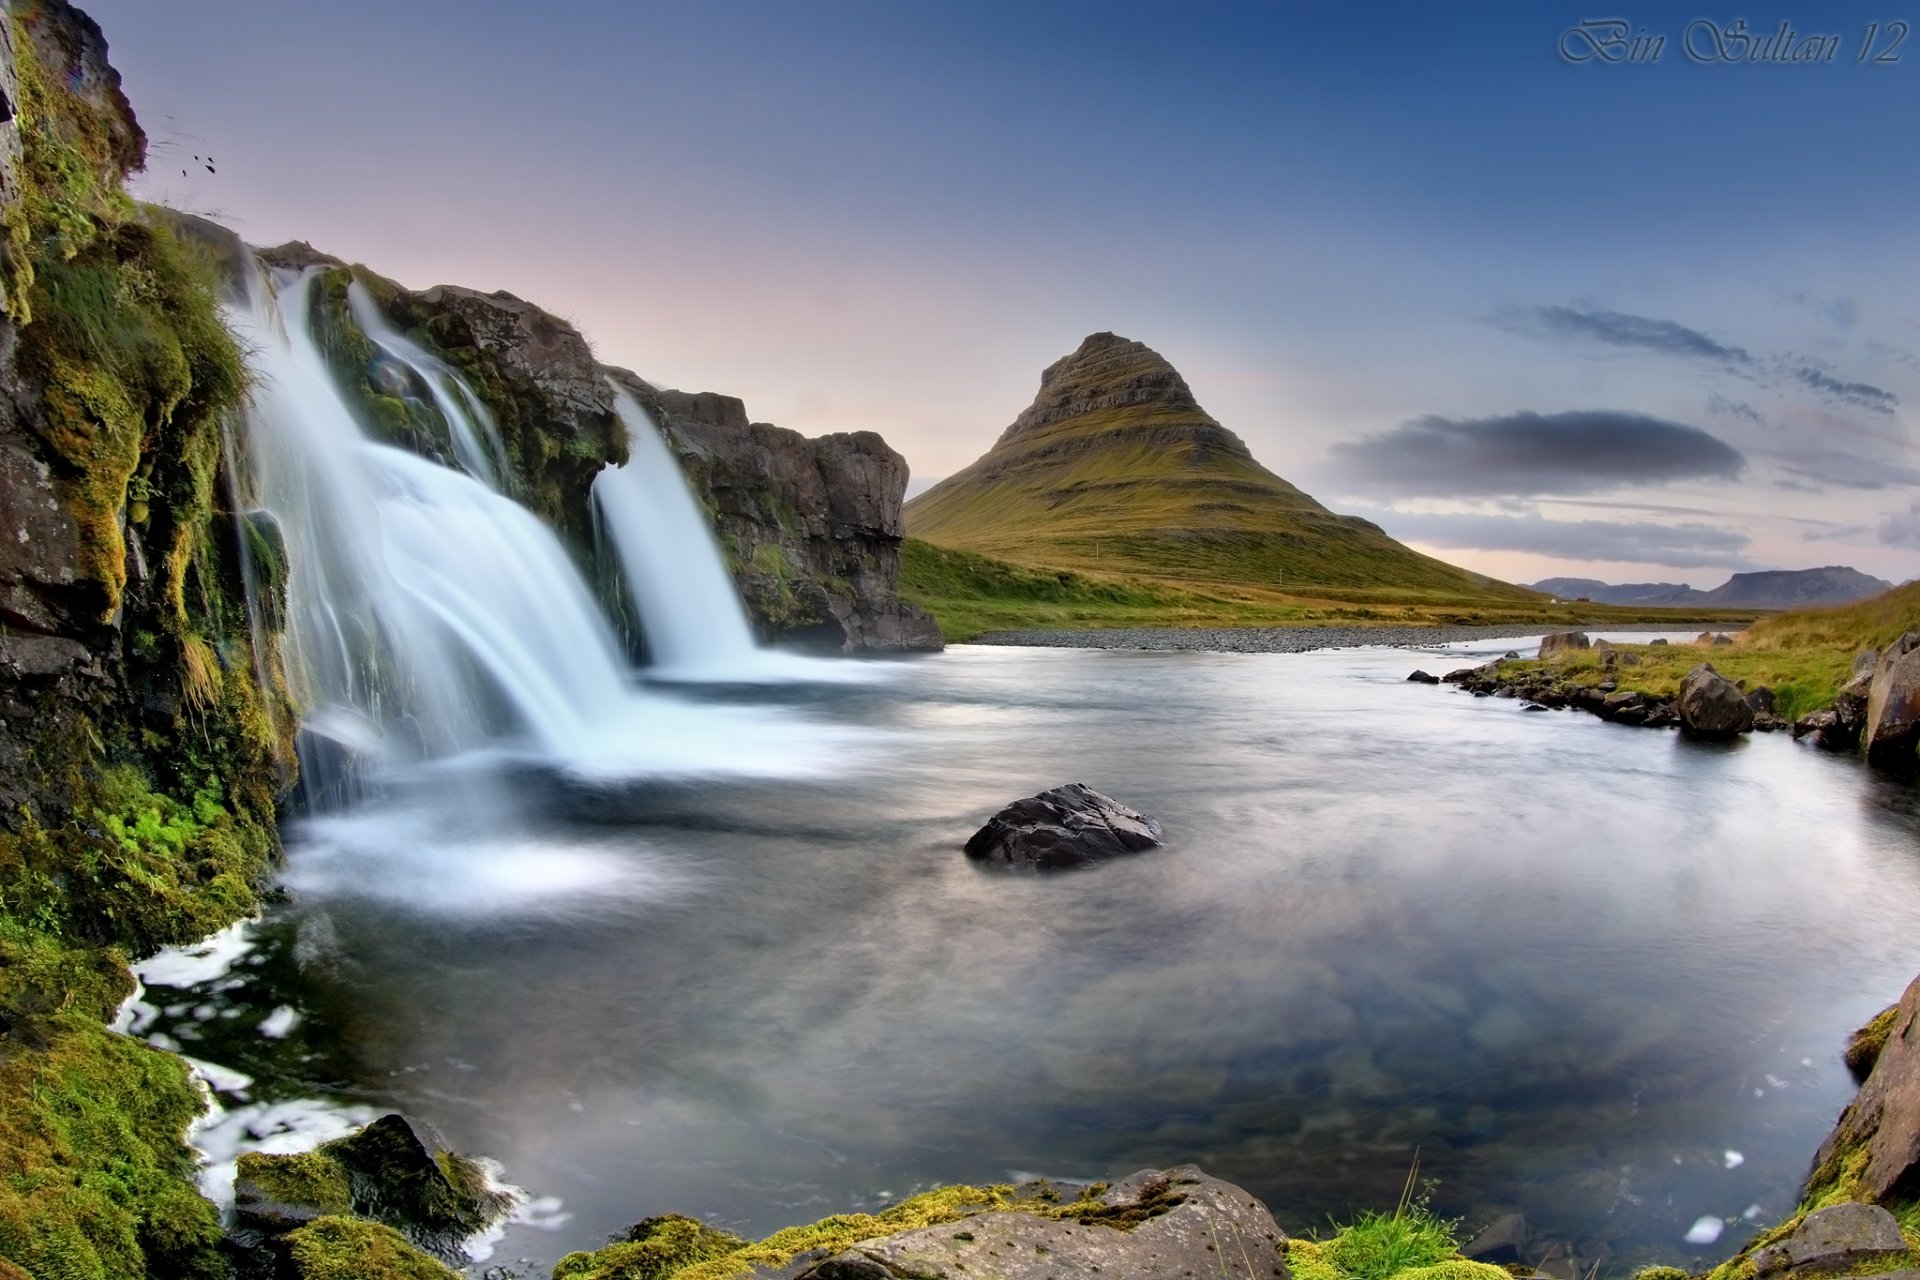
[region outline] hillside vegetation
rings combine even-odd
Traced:
[[[1203,410],[1182,378],[1159,354],[1138,343],[1102,332],[1044,371],[1039,395],[983,457],[907,504],[908,533],[943,548],[976,552],[1022,565],[1150,579],[1187,591],[1237,586],[1309,595],[1328,590],[1417,599],[1424,603],[1539,602],[1539,594],[1469,572],[1406,548],[1367,520],[1336,514],[1256,461],[1242,441]]]
[[[1683,625],[1671,609],[1555,604],[1541,596],[1511,601],[1468,594],[1385,590],[1303,589],[1297,594],[1255,587],[1197,583],[1178,585],[1166,579],[1035,567],[908,538],[903,545],[900,596],[934,613],[947,643],[962,643],[999,630],[1161,627],[1512,625],[1516,632],[1644,623]],[[1684,615],[1688,621],[1737,626],[1753,616],[1742,611],[1703,611]]]

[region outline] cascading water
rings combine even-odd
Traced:
[[[656,674],[672,678],[747,678],[762,665],[741,601],[711,531],[669,447],[650,415],[626,389],[612,381],[616,411],[627,431],[631,461],[604,469],[593,484],[593,497],[603,525],[610,533],[648,644]]]
[[[650,651],[649,678],[669,681],[739,683],[871,681],[885,674],[882,667],[774,651],[756,645],[743,605],[713,532],[663,434],[636,397],[611,378],[616,412],[627,430],[631,457],[627,465],[604,469],[593,483],[592,494],[600,525],[608,532]]]
[[[505,473],[504,450],[493,415],[451,367],[397,330],[387,319],[367,289],[357,279],[348,285],[347,296],[350,314],[369,340],[387,357],[408,368],[428,389],[438,411],[448,425],[455,460],[469,473],[494,490],[502,489],[501,476]]]
[[[553,533],[527,510],[468,475],[367,439],[328,369],[311,332],[311,276],[254,271],[244,300],[230,305],[230,320],[248,347],[256,380],[244,453],[252,471],[251,494],[278,525],[288,561],[286,663],[305,734],[335,743],[348,757],[391,765],[513,744],[580,773],[807,773],[831,767],[833,735],[776,710],[691,706],[639,691],[605,618]],[[471,396],[443,364],[450,396]],[[694,545],[712,550],[704,525]]]

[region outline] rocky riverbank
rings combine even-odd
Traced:
[[[1245,653],[1295,653],[1329,649],[1380,646],[1414,648],[1497,638],[1512,638],[1528,634],[1526,628],[1509,624],[1449,626],[1311,626],[1256,628],[1130,628],[996,631],[981,635],[974,643],[993,645],[1163,651],[1200,651]],[[1617,630],[1655,632],[1689,628],[1687,621],[1677,620],[1671,624],[1621,627]]]

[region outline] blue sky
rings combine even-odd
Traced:
[[[808,431],[879,429],[925,478],[948,474],[981,452],[1032,396],[1040,368],[1104,328],[1154,345],[1183,371],[1202,402],[1281,475],[1446,559],[1522,581],[1553,574],[1716,583],[1737,568],[1848,563],[1896,580],[1920,574],[1920,461],[1910,431],[1920,394],[1920,176],[1909,142],[1920,101],[1920,40],[1891,66],[1855,61],[1868,27],[1899,12],[1829,4],[1721,11],[1661,4],[1604,11],[1668,42],[1657,64],[1566,62],[1556,50],[1591,10],[1547,4],[1325,6],[1090,3],[504,3],[95,0],[91,5],[154,144],[146,195],[222,218],[259,244],[298,237],[421,288],[441,281],[512,290],[580,323],[603,357],[665,384],[740,394],[755,417]],[[1680,47],[1696,19],[1722,31],[1743,15],[1751,32],[1839,36],[1835,59],[1810,65],[1700,62]]]

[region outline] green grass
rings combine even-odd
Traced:
[[[1296,594],[1252,587],[1032,566],[908,538],[904,543],[899,589],[902,597],[932,611],[949,643],[964,643],[990,631],[1172,627],[1511,625],[1518,631],[1651,621],[1673,622],[1673,615],[1656,609],[1587,605],[1556,605],[1544,597],[1507,601],[1444,592],[1392,589],[1303,588]],[[1751,614],[1723,611],[1714,617],[1720,623],[1747,621]]]
[[[1775,691],[1775,713],[1788,721],[1829,704],[1849,677],[1854,649],[1845,646],[1798,649],[1771,649],[1737,642],[1732,646],[1671,645],[1665,646],[1618,645],[1615,650],[1637,656],[1641,665],[1604,668],[1592,651],[1580,651],[1546,662],[1508,662],[1502,669],[1517,674],[1540,669],[1552,670],[1574,684],[1593,685],[1611,675],[1620,687],[1662,699],[1673,698],[1686,674],[1702,662],[1710,662],[1718,673],[1750,689],[1762,685]]]

